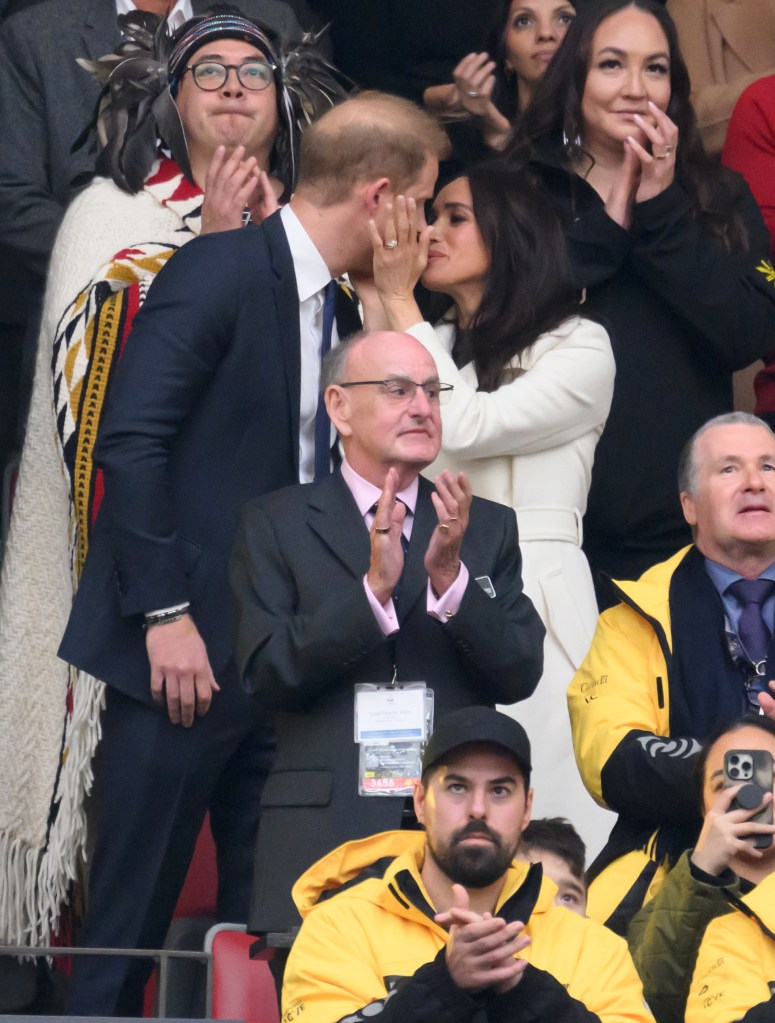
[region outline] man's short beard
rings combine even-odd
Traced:
[[[447,846],[441,850],[435,847],[430,834],[426,837],[428,852],[437,865],[452,883],[460,884],[467,888],[480,889],[488,887],[503,877],[516,852],[516,848],[511,850],[505,848],[499,835],[489,829],[484,822],[475,820],[453,833]],[[491,840],[488,844],[466,845],[462,844],[463,840],[473,835],[483,835]]]

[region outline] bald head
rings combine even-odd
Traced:
[[[419,178],[429,159],[434,163],[448,151],[448,138],[432,117],[409,100],[370,90],[333,108],[306,129],[302,137],[298,190],[303,194],[313,193],[319,205],[332,205],[344,201],[358,183],[388,177],[394,192],[401,192]]]
[[[324,370],[325,396],[329,416],[339,432],[348,463],[362,476],[381,488],[389,467],[396,467],[403,487],[437,457],[441,441],[441,428],[437,369],[434,361],[422,344],[408,334],[383,331],[356,336],[331,354]]]

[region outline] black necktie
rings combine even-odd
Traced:
[[[742,609],[738,629],[738,636],[746,654],[753,664],[758,664],[766,659],[771,633],[762,616],[762,606],[775,589],[775,581],[764,579],[749,580],[741,579],[728,586],[726,592],[731,593],[741,605]]]
[[[331,473],[331,438],[330,421],[326,410],[322,391],[319,395],[315,421],[315,467],[314,478],[316,482]],[[331,348],[332,332],[335,310],[337,285],[336,281],[332,280],[326,285],[324,297],[322,323],[321,354],[321,362]]]

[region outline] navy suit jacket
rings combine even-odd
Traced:
[[[544,627],[522,587],[516,518],[513,509],[475,498],[460,555],[471,575],[457,614],[443,624],[427,614],[424,556],[438,520],[431,499],[432,485],[422,478],[397,606],[400,629],[394,636],[384,637],[362,587],[371,554],[368,531],[340,472],[317,484],[292,487],[246,505],[230,570],[237,601],[236,659],[245,685],[274,710],[278,744],[276,762],[264,788],[250,925],[257,931],[283,931],[300,923],[289,894],[292,883],[314,861],[340,843],[401,825],[404,798],[360,796],[357,789],[358,754],[353,738],[353,686],[360,682],[390,682],[395,665],[399,681],[424,681],[434,690],[436,720],[452,710],[476,704],[512,703],[532,694],[542,671]],[[491,599],[475,579],[488,575],[497,595]]]
[[[237,527],[240,507],[246,500],[298,481],[300,373],[299,307],[293,263],[279,214],[258,226],[201,237],[184,246],[160,272],[137,318],[112,382],[94,461],[104,470],[105,496],[59,655],[131,696],[151,700],[142,613],[188,601],[206,645],[214,672],[223,673],[232,647],[231,603],[226,568]]]

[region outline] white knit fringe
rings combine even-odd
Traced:
[[[92,760],[101,736],[100,714],[104,706],[104,684],[81,671],[77,676],[73,696],[73,713],[67,727],[64,758],[56,794],[57,814],[48,836],[48,842],[43,852],[5,831],[0,833],[0,919],[2,926],[1,942],[17,945],[39,946],[50,944],[52,931],[56,929],[62,907],[67,904],[70,883],[75,879],[78,860],[84,856],[87,828],[84,804],[93,784]]]
[[[92,761],[101,737],[100,715],[104,705],[105,685],[84,672],[78,672],[73,691],[73,713],[68,725],[63,763],[55,800],[58,805],[56,818],[48,836],[48,843],[40,862],[36,882],[37,892],[30,893],[35,907],[32,921],[37,923],[37,934],[33,935],[33,943],[49,944],[51,929],[56,926],[62,905],[66,903],[70,883],[75,879],[78,860],[84,856],[87,833],[85,802],[93,783]]]

